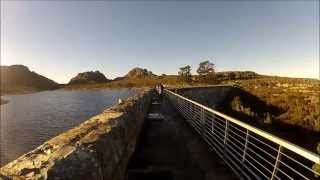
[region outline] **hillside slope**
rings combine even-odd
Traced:
[[[248,92],[259,98],[266,103],[279,108],[283,110],[284,113],[282,113],[271,118],[273,120],[283,122],[287,124],[293,125],[305,128],[311,130],[319,132],[320,130],[320,101],[319,97],[320,93],[320,81],[315,79],[290,78],[280,77],[264,77],[262,78],[246,80],[225,81],[222,83],[234,83],[236,84]]]
[[[46,90],[50,90],[54,89],[59,88],[59,84],[43,76],[36,73],[37,72],[30,71],[28,67],[21,65],[13,65],[11,66],[0,66],[1,86],[1,93],[16,93],[32,91]]]

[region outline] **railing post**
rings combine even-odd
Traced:
[[[181,114],[180,100],[179,96],[178,98],[177,96],[177,104],[178,110]]]
[[[190,120],[190,114],[192,110],[192,106],[190,105],[192,105],[189,101],[188,103],[188,108],[189,118],[186,119],[189,120]]]
[[[203,136],[204,136],[205,130],[205,121],[204,114],[204,110],[201,106],[200,113],[200,119],[202,127],[201,126],[202,129],[202,133],[201,131],[202,135]]]
[[[242,158],[242,162],[246,161],[245,160],[245,156],[246,156],[247,149],[249,138],[249,130],[246,130],[246,134],[245,143],[244,150]]]
[[[229,124],[228,120],[225,120],[226,122],[225,130],[224,143],[226,146],[227,140],[228,130]]]
[[[283,146],[279,145],[278,152],[274,167],[271,178],[269,179],[271,180],[275,179],[276,174],[278,170],[280,163],[281,155],[282,147]]]
[[[213,114],[213,119],[211,121],[211,132],[214,133],[214,128],[215,118],[215,114]]]

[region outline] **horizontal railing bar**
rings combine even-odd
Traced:
[[[274,164],[270,162],[260,155],[253,150],[249,147],[247,147],[250,152],[255,153],[253,154],[258,156],[258,157],[266,162],[273,167],[274,167]],[[249,153],[249,152],[248,151],[248,153]]]
[[[237,155],[242,158],[242,154],[241,154],[239,153],[241,152],[242,153],[242,151],[243,150],[239,147],[233,142],[229,140],[229,142],[227,139],[227,142],[232,143],[230,144],[227,143],[227,146],[232,147],[233,147],[233,149],[231,149],[237,152]],[[238,151],[235,150],[234,148],[235,148],[240,151],[240,152],[238,152]],[[240,162],[242,161],[240,159],[236,159]]]
[[[238,156],[240,157],[238,158],[235,157],[236,160],[241,163],[242,162],[240,158],[242,157],[242,153],[241,155],[240,152],[236,151],[233,146],[232,146],[228,144],[227,143],[226,147],[231,149],[231,150]]]
[[[254,168],[256,170],[261,174],[267,179],[271,179],[269,177],[262,172],[260,172],[262,171],[258,169],[247,159],[244,160],[247,162],[252,166],[250,167]]]
[[[224,132],[224,128],[223,130],[220,125],[220,128],[218,125],[217,127],[215,123],[214,129],[215,128],[216,128]],[[205,123],[205,126],[209,127],[210,129],[211,127],[212,126],[207,126],[209,125]]]
[[[254,159],[251,155],[247,154],[248,158],[249,157],[255,162],[261,166],[259,167],[261,167],[265,170],[271,174],[273,173],[268,169],[265,167],[260,163]],[[230,149],[239,156],[243,156],[237,151],[235,151],[235,149]],[[259,170],[259,169],[254,166],[253,167],[253,168],[260,172],[262,174],[266,177],[268,177],[263,173]],[[247,158],[246,161],[252,165]],[[241,160],[237,158],[235,159],[238,160],[240,163],[241,161]],[[231,142],[232,144],[234,143],[232,142]],[[234,146],[236,146],[235,143]]]
[[[216,124],[218,128],[219,127],[225,128],[225,125],[223,125],[217,122],[214,122],[215,126]],[[205,124],[209,125],[206,121]],[[211,127],[211,124],[210,125]]]
[[[230,132],[238,137],[242,140],[244,140],[244,142],[242,144],[244,145],[246,138],[241,136],[233,131],[231,130],[227,131]]]
[[[307,179],[310,179],[306,177],[302,174],[296,170],[285,163],[280,160],[279,161],[279,162],[288,168],[292,171],[294,172],[305,179],[309,180]]]
[[[257,138],[249,134],[249,137],[252,139],[257,141],[262,144],[275,151],[276,152],[279,150],[274,147],[266,143],[261,140],[260,140]]]
[[[234,166],[235,167],[236,167],[240,173],[246,177],[246,179],[250,179],[250,180],[253,178],[250,178],[248,174],[243,171],[242,171],[241,167],[232,160],[230,156],[226,155],[225,154],[224,158],[222,157],[223,159],[227,159],[225,161],[228,166],[239,176],[239,173],[238,172],[234,170],[233,166],[231,166],[230,161]],[[244,167],[251,173],[253,172],[248,168],[247,167],[245,164]]]
[[[230,125],[233,129],[234,128],[240,132],[246,135],[248,133],[241,130],[237,127],[230,123]]]
[[[262,179],[260,177],[256,175],[257,174],[253,172],[250,168],[245,165],[247,164],[243,164],[243,168],[244,167],[257,179]],[[229,154],[235,159],[237,159],[237,157],[235,157],[235,156],[229,149],[228,147],[226,150],[228,153]],[[235,163],[234,162],[231,158],[231,162],[233,162],[237,167],[239,166]],[[226,157],[228,157],[227,155]]]
[[[277,168],[278,172],[280,172],[287,177],[292,180],[295,178],[293,178],[286,173],[282,170],[278,168],[278,170]],[[275,176],[276,176],[276,175],[275,174]]]
[[[205,110],[221,117],[228,121],[229,121],[242,127],[275,143],[302,156],[303,157],[315,163],[320,164],[320,156],[303,148],[289,142],[281,138],[275,136],[271,134],[247,124],[222,113],[212,109],[199,103],[182,96],[167,89],[165,89],[165,91],[182,99],[186,101],[196,105],[201,108]]]
[[[305,165],[298,161],[294,159],[288,155],[284,153],[280,152],[281,154],[282,155],[296,163],[302,167],[319,175],[320,177],[320,173],[314,171]]]
[[[237,141],[235,142],[239,143],[239,145],[240,145],[244,148],[245,145],[234,137],[230,134],[228,134],[228,140],[230,136],[234,141]],[[242,148],[241,150],[243,150]],[[231,141],[231,140],[230,139],[230,141]]]
[[[259,167],[261,167],[265,170],[270,173],[271,176],[272,172],[272,171],[268,169],[268,168],[264,166],[258,161],[249,154],[247,154],[247,157],[249,157],[255,162],[261,166]]]
[[[220,142],[216,141],[216,142],[222,146],[224,145],[221,143],[222,142],[223,142],[223,138],[222,140],[221,138],[216,136],[216,138],[220,139],[220,141],[221,139],[221,142]],[[212,139],[209,137],[207,136],[209,135],[205,135],[208,139]],[[210,135],[214,135],[216,134],[212,134]],[[215,139],[214,137],[213,139]]]
[[[253,143],[249,141],[248,143],[249,143],[254,146],[254,147],[258,149],[262,152],[263,152],[268,155],[274,159],[275,159],[277,158],[268,152],[259,147]]]
[[[211,133],[211,128],[210,130],[207,128],[204,129],[209,130],[209,132],[207,133],[215,134],[219,133],[218,134],[222,137],[225,135],[221,133],[222,132],[216,131],[214,132],[216,133]],[[216,130],[217,130],[217,129],[216,128]],[[207,131],[206,130],[206,132],[207,132]]]
[[[222,123],[226,122],[226,120],[216,115],[213,117],[212,114],[213,113],[209,114],[211,112],[206,111],[204,111],[206,116],[211,117],[209,118],[214,118],[220,121],[220,122],[224,122]]]

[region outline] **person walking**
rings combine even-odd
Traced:
[[[162,84],[158,84],[156,85],[156,89],[158,96],[159,100],[163,99],[162,98],[164,88]]]

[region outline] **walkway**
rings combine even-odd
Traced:
[[[156,99],[155,99],[150,108],[148,117],[145,122],[145,126],[143,130],[134,155],[128,167],[128,180],[142,180],[146,179],[151,180],[206,180],[213,179],[217,180],[222,179],[237,179],[229,167],[213,152],[209,152],[209,146],[205,144],[177,112],[167,99],[163,99],[159,104]]]

